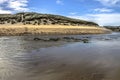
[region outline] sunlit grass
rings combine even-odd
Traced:
[[[19,35],[30,34],[35,35],[39,34],[40,35],[44,34],[48,35],[53,34],[100,34],[108,32],[110,32],[110,31],[106,29],[101,27],[91,26],[70,26],[56,25],[22,25],[18,24],[12,25],[4,24],[6,25],[0,25],[0,35]]]

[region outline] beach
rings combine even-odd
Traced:
[[[29,35],[73,35],[88,34],[99,34],[110,33],[111,31],[102,27],[96,26],[87,26],[83,25],[79,26],[75,26],[61,25],[31,25],[15,24],[12,25],[8,24],[3,24],[5,25],[0,25],[0,35],[3,36],[10,36],[8,35],[12,36],[16,36]]]
[[[79,39],[87,37],[89,37],[89,43],[78,42],[54,41],[40,41],[42,40],[36,41],[32,39],[36,36],[4,36],[0,37],[0,80],[120,80],[119,73],[120,75],[120,53],[119,55],[120,49],[120,33],[114,33],[110,34],[90,35],[71,35],[71,37],[74,37]],[[65,37],[70,37],[70,35],[69,35]],[[40,37],[41,39],[41,36],[37,36]]]

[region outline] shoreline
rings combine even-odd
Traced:
[[[32,35],[76,35],[91,34],[104,34],[111,33],[111,31],[105,28],[97,26],[83,26],[85,25],[81,26],[83,25],[79,26],[71,26],[55,25],[24,25],[16,24],[12,25],[4,24],[5,25],[0,25],[0,36],[17,36]]]

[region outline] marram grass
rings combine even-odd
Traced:
[[[19,24],[11,25],[4,24],[6,25],[0,25],[0,35],[2,36],[6,36],[10,35],[14,36],[21,35],[71,35],[86,34],[101,34],[108,33],[111,31],[109,30],[101,27],[91,26],[71,26],[55,25],[23,25]]]

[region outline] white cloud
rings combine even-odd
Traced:
[[[114,6],[118,4],[119,2],[120,4],[120,0],[95,0],[98,1],[104,5],[107,6]]]
[[[92,20],[100,24],[101,25],[120,25],[120,13],[113,13],[109,14],[92,14],[86,15],[90,17],[91,17]]]
[[[96,12],[113,12],[113,9],[103,8],[97,8],[93,10]]]
[[[8,4],[8,7],[11,8],[16,11],[27,11],[28,9],[27,7],[26,9],[28,1],[26,0],[10,0]]]
[[[89,14],[81,16],[68,16],[70,17],[78,19],[81,19],[95,22],[102,26],[105,25],[112,25],[117,26],[115,25],[120,25],[120,13],[112,13],[106,14],[108,13],[104,14]]]
[[[64,5],[63,4],[62,0],[56,0],[56,3],[60,5]]]
[[[28,11],[29,10],[27,6],[28,6],[28,0],[0,0],[0,6],[1,4],[0,9],[1,9],[0,13],[6,13],[4,12],[8,13],[20,11]]]
[[[86,15],[84,16],[75,15],[71,15],[67,17],[78,19],[82,20],[86,20],[91,21],[90,18],[89,19]]]
[[[68,14],[72,15],[76,15],[78,13],[76,12],[71,12]]]
[[[7,1],[8,0],[0,0],[0,4],[1,4]]]
[[[0,8],[0,14],[10,14],[13,13],[9,10],[4,10]]]

